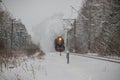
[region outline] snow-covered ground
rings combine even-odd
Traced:
[[[85,57],[74,55],[70,55],[70,64],[67,64],[66,61],[66,54],[62,54],[62,56],[59,55],[59,53],[50,53],[46,55],[44,59],[41,60],[34,57],[32,58],[26,58],[26,60],[22,62],[21,63],[19,67],[10,69],[0,73],[0,80],[120,80],[120,64],[115,63],[106,61],[93,59]]]
[[[47,79],[45,80],[120,80],[120,64],[110,62],[99,60],[83,57],[74,55],[70,55],[70,64],[66,64],[66,56],[65,54],[61,56],[60,56],[57,54],[51,54],[46,57],[47,63],[46,61],[47,65],[47,70],[48,68],[47,73],[48,71]]]

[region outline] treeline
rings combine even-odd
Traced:
[[[107,55],[115,55],[120,56],[120,23],[120,0],[85,0],[82,8],[79,13],[79,15],[74,23],[76,26],[75,31],[73,28],[70,32],[69,30],[69,42],[74,41],[76,42],[74,43],[69,43],[69,50],[73,51],[72,48],[75,49],[76,52],[83,53],[89,53],[87,52],[93,53],[97,53],[104,56]],[[75,35],[75,37],[73,36],[71,35]]]
[[[14,19],[16,18],[13,19],[13,18],[9,12],[5,9],[3,3],[2,5],[2,0],[0,3],[0,54],[1,54],[12,52],[12,53],[16,51],[25,51],[30,53],[34,53],[36,50],[40,50],[38,45],[36,45],[32,42],[31,37],[31,35],[29,35],[24,24],[19,20]]]

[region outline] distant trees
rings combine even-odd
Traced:
[[[5,51],[9,52],[11,49],[11,47],[13,51],[17,51],[24,50],[22,51],[30,49],[34,49],[34,53],[35,51],[36,50],[41,50],[38,48],[40,47],[36,45],[32,42],[31,37],[31,35],[29,35],[24,24],[19,20],[13,19],[13,18],[10,13],[6,10],[3,9],[4,5],[2,5],[2,1],[0,1],[0,55],[2,50],[2,52]]]

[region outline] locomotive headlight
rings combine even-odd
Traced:
[[[62,38],[59,38],[59,41],[62,41]]]

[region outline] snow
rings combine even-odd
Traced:
[[[46,63],[50,63],[48,65],[48,73],[52,73],[54,74],[49,74],[48,79],[46,80],[118,80],[120,79],[120,74],[119,70],[120,68],[120,64],[118,64],[110,62],[104,61],[93,59],[83,57],[74,55],[70,55],[70,64],[66,64],[66,60],[65,53],[61,58],[59,55],[51,54],[51,57],[48,56],[48,62]],[[51,75],[53,78],[51,79]]]
[[[62,56],[59,55],[59,53],[50,53],[46,55],[44,59],[41,59],[41,60],[35,57],[35,56],[30,58],[26,58],[25,62],[24,60],[23,62],[21,58],[21,61],[20,66],[12,69],[7,70],[5,68],[3,73],[2,71],[0,74],[0,80],[119,80],[120,78],[120,64],[106,61],[94,59],[89,58],[70,54],[70,62],[68,65],[66,62],[66,54],[62,53]]]
[[[120,57],[110,56],[104,56],[102,57],[96,53],[92,53],[82,54],[74,53],[74,55],[86,57],[91,58],[102,60],[107,61],[118,63],[120,64]]]

